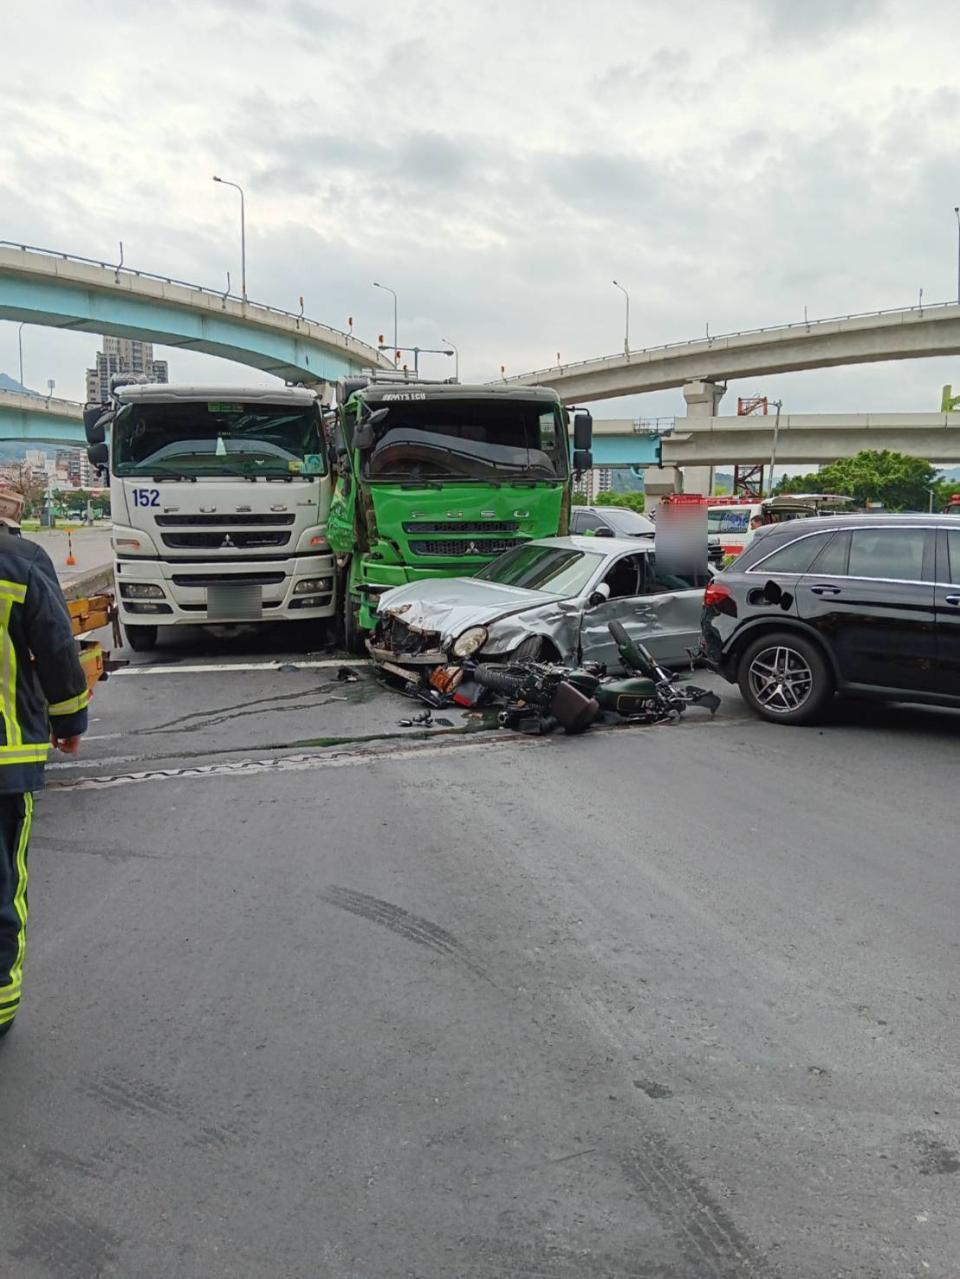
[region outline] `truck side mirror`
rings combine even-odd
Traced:
[[[100,444],[106,439],[106,426],[112,422],[112,413],[105,405],[89,405],[84,408],[83,413],[84,430],[88,444]]]
[[[586,410],[579,410],[574,413],[574,449],[579,452],[589,451],[592,446],[593,418],[591,413]]]
[[[109,462],[109,450],[108,446],[105,442],[101,441],[93,444],[87,450],[87,455],[91,464],[99,469],[107,466]]]
[[[573,469],[577,472],[583,473],[589,471],[592,467],[593,463],[592,454],[589,450],[575,450],[573,454]]]
[[[355,448],[361,451],[366,451],[372,448],[375,441],[373,426],[370,422],[364,422],[355,428],[353,434],[353,444]]]

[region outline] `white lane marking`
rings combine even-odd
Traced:
[[[234,761],[218,764],[135,772],[117,776],[94,777],[50,784],[47,791],[102,789],[158,781],[201,779],[226,776],[242,777],[269,772],[303,771],[327,768],[369,766],[373,763],[424,758],[447,754],[481,750],[493,750],[507,745],[525,749],[549,745],[549,739],[512,735],[505,737],[454,745],[440,745],[414,746],[379,752],[357,751],[325,755],[298,755]]]
[[[113,733],[93,734],[86,733],[82,736],[85,743],[95,741],[119,739],[127,735],[118,731]]]
[[[307,660],[292,659],[286,662],[242,663],[159,665],[155,666],[146,664],[123,667],[113,672],[111,678],[118,676],[161,675],[226,672],[231,671],[280,671],[282,666],[293,666],[299,669],[327,668],[344,666],[365,667],[373,664],[370,659],[354,659],[345,657],[341,659]]]

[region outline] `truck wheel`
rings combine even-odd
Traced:
[[[137,652],[145,652],[153,650],[157,645],[158,629],[157,625],[133,625],[124,623],[124,628],[126,639],[130,648]]]
[[[795,725],[811,723],[819,718],[834,692],[834,681],[826,660],[817,645],[804,637],[790,632],[775,632],[760,637],[744,649],[738,663],[738,683],[744,699],[762,717],[773,722]]]
[[[359,607],[345,584],[341,610],[343,641],[344,650],[352,655],[366,656],[366,649],[364,639],[364,633],[359,624]]]

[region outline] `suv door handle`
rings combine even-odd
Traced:
[[[811,592],[819,596],[826,595],[837,595],[841,593],[841,588],[833,585],[814,585],[810,587]]]
[[[960,594],[952,594],[945,596],[945,603],[955,606],[960,606]]]

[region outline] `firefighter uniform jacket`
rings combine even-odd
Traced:
[[[62,738],[79,735],[86,730],[89,695],[65,601],[51,559],[41,547],[0,528],[0,793],[29,793],[43,786],[43,770],[50,747],[51,732]]]

